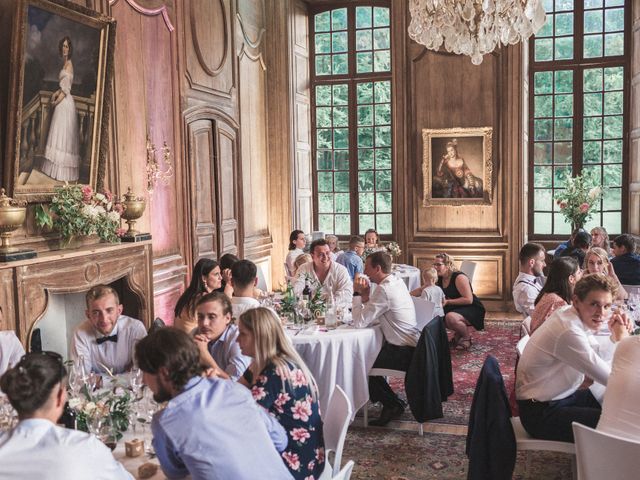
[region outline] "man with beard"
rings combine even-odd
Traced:
[[[143,373],[143,381],[152,391],[157,402],[168,402],[166,407],[154,415],[151,426],[153,434],[153,445],[164,473],[168,478],[175,479],[190,476],[195,480],[235,479],[239,480],[261,478],[290,480],[291,476],[278,452],[282,452],[287,446],[287,435],[282,426],[254,401],[250,391],[238,383],[224,379],[203,377],[198,348],[192,339],[185,333],[174,328],[162,328],[142,339],[136,346],[136,361]]]
[[[545,250],[543,246],[537,243],[527,243],[521,249],[519,254],[520,272],[515,281],[512,291],[515,309],[526,317],[531,315],[534,308],[534,303],[544,283],[543,269],[546,265],[545,260]]]

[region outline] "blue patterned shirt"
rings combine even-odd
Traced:
[[[364,265],[362,259],[356,252],[352,250],[348,250],[341,255],[337,258],[336,262],[346,267],[351,278],[353,280],[355,276],[355,273],[364,273]]]

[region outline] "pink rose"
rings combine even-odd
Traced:
[[[589,204],[585,202],[586,203],[582,203],[579,208],[581,213],[586,213],[589,209]]]
[[[90,186],[86,185],[81,188],[81,191],[83,196],[83,200],[84,202],[88,202],[92,198],[93,192],[92,188]]]
[[[113,199],[113,195],[109,190],[105,189],[103,193],[106,198],[107,202],[111,202]]]
[[[565,209],[567,207],[567,203],[563,201],[562,201],[558,204],[560,208],[561,209]]]
[[[125,228],[120,228],[116,229],[116,235],[119,237],[123,237],[127,231],[127,229]]]
[[[306,439],[310,438],[310,433],[304,428],[294,428],[291,432],[291,436],[293,440],[298,441],[301,443],[305,443]]]
[[[121,203],[117,203],[113,205],[113,210],[115,211],[120,215],[122,215],[124,211],[125,210],[123,205]]]

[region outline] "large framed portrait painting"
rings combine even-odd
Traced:
[[[11,89],[8,120],[7,154],[10,164],[4,179],[13,186],[13,196],[30,201],[44,201],[50,197],[55,186],[66,183],[88,184],[95,188],[100,187],[103,181],[108,141],[109,102],[107,98],[112,74],[112,55],[115,38],[115,22],[108,17],[63,0],[17,0],[16,5],[12,51]]]
[[[422,129],[423,143],[423,169],[424,191],[423,205],[487,205],[492,203],[493,183],[492,135],[492,128],[488,127],[474,128],[428,129]]]

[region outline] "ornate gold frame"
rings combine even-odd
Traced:
[[[17,185],[20,172],[20,163],[28,148],[23,145],[24,139],[36,134],[27,132],[40,132],[37,126],[45,125],[44,113],[34,121],[35,127],[24,127],[28,119],[23,119],[23,98],[28,29],[28,11],[31,6],[99,31],[99,41],[98,66],[96,74],[96,89],[88,108],[92,108],[92,120],[85,131],[91,131],[89,139],[85,146],[85,155],[89,160],[89,184],[95,189],[102,188],[104,181],[109,141],[108,135],[111,100],[111,83],[113,76],[113,54],[115,43],[115,20],[94,11],[65,0],[17,0],[14,13],[11,53],[11,83],[8,107],[6,156],[3,178],[14,198],[34,202],[48,201],[51,197],[55,187],[59,182],[53,181],[36,185]]]
[[[423,206],[444,205],[458,206],[469,205],[491,205],[493,197],[493,180],[494,165],[492,157],[493,146],[492,141],[493,127],[479,127],[476,128],[422,129],[423,151]],[[482,137],[482,166],[483,196],[479,198],[433,198],[433,177],[432,138],[464,138],[466,137]]]

